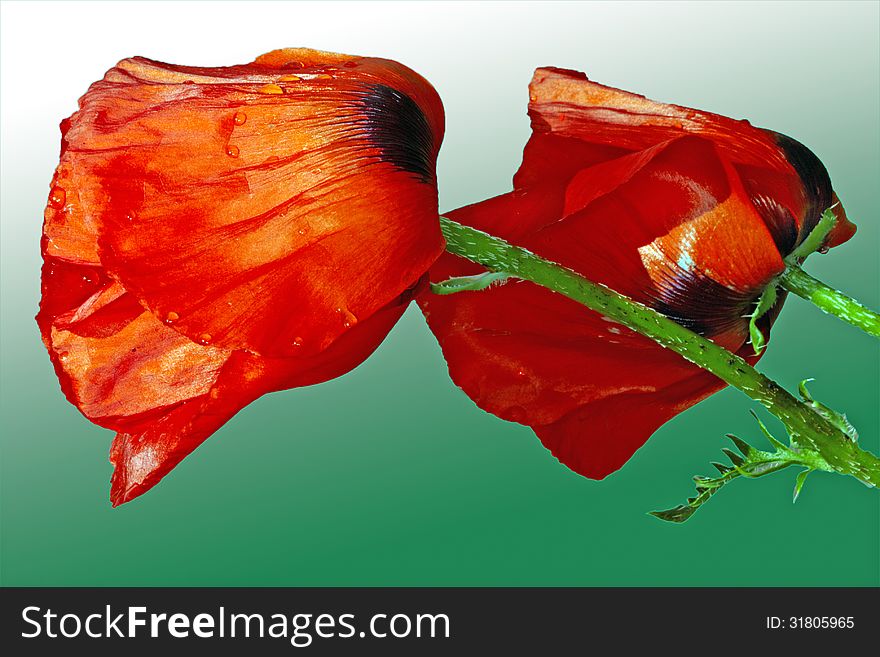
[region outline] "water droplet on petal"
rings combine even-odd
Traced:
[[[357,317],[352,313],[346,309],[341,308],[337,308],[336,312],[340,315],[344,328],[350,328],[355,325],[358,321]]]
[[[236,158],[239,156],[240,150],[238,146],[234,145],[227,145],[226,154],[231,157]]]
[[[297,336],[293,339],[292,343],[294,347],[300,347],[303,345],[304,341],[302,337]]]
[[[69,357],[69,353],[65,351],[61,351],[58,355],[59,360],[64,361],[66,361]]]
[[[349,68],[353,68],[357,66],[357,62],[353,61],[348,61],[343,64],[344,67]]]
[[[284,65],[285,68],[300,69],[304,68],[303,62],[294,60],[286,63]]]
[[[134,212],[130,212],[126,214],[125,218],[127,222],[132,222],[136,219],[136,214]]]
[[[215,387],[212,387],[209,393],[209,397],[212,399],[218,399],[220,395],[219,389]]]
[[[259,90],[260,93],[267,94],[283,94],[283,89],[279,85],[270,83],[262,86]]]
[[[169,325],[175,323],[179,318],[179,314],[172,311],[167,313],[163,322]]]
[[[537,100],[537,95],[533,94],[530,94],[529,98],[530,102],[536,102]]]
[[[520,369],[518,371],[517,369],[516,375],[523,378],[526,377],[526,374],[524,370]]]
[[[289,75],[284,75],[279,78],[280,81],[287,82],[295,82],[303,80],[301,77],[293,74],[287,74]]]
[[[233,121],[235,125],[239,126],[244,125],[247,119],[247,115],[243,112],[236,112],[233,117]]]
[[[50,204],[55,208],[59,208],[63,207],[66,201],[66,191],[62,187],[55,185],[51,190],[49,200]]]
[[[202,345],[207,345],[211,342],[212,338],[211,334],[207,333],[204,333],[199,336],[198,343]]]
[[[311,229],[309,225],[306,224],[297,229],[297,233],[301,236],[305,236],[309,233]]]
[[[333,79],[333,76],[329,74],[325,73],[318,73],[311,78],[314,79]]]

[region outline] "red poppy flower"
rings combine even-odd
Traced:
[[[44,220],[42,299],[38,322],[66,396],[93,422],[118,431],[110,454],[114,466],[111,497],[114,506],[145,492],[243,406],[266,392],[315,383],[344,374],[369,356],[400,317],[416,285],[444,247],[438,224],[435,164],[443,133],[443,108],[435,91],[424,79],[396,62],[299,49],[274,51],[247,65],[218,68],[181,67],[138,58],[121,61],[80,100],[80,110],[62,123],[62,151]]]
[[[529,112],[533,130],[511,192],[449,213],[454,220],[496,235],[574,270],[655,309],[754,362],[746,317],[764,288],[783,270],[783,259],[816,224],[822,212],[835,202],[827,171],[808,149],[788,137],[714,114],[661,103],[589,81],[582,73],[545,67],[537,71],[531,84]],[[723,382],[668,350],[566,298],[528,282],[516,281],[479,292],[421,296],[419,303],[442,348],[453,380],[483,409],[502,418],[531,426],[547,448],[567,467],[590,478],[601,478],[621,467],[661,424],[723,387]],[[431,269],[431,280],[480,273],[481,268],[448,253]],[[838,206],[839,222],[827,246],[849,239],[854,230]],[[766,334],[783,301],[758,324]]]

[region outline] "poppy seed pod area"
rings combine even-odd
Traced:
[[[62,149],[44,216],[42,300],[37,320],[65,394],[91,421],[118,432],[110,454],[115,467],[111,496],[114,506],[143,493],[247,403],[268,392],[316,383],[344,374],[368,357],[395,324],[444,245],[437,221],[436,159],[445,129],[442,105],[430,83],[397,62],[300,49],[274,51],[247,65],[218,68],[183,67],[137,58],[123,60],[83,95],[78,112],[62,123]]]
[[[749,317],[761,293],[785,270],[785,257],[814,230],[823,211],[836,201],[827,172],[816,156],[795,140],[726,117],[654,101],[589,81],[583,73],[553,68],[538,69],[529,88],[532,131],[512,192],[448,213],[449,219],[501,238],[650,307],[752,363],[758,359],[749,343]],[[452,379],[483,409],[505,419],[531,426],[548,449],[567,467],[590,478],[602,478],[621,467],[660,425],[723,387],[724,382],[638,333],[545,288],[517,279],[473,294],[423,295],[418,301],[446,357]],[[485,268],[446,253],[431,270],[432,281],[480,274]],[[836,203],[837,223],[824,245],[832,247],[850,238],[855,230]],[[784,293],[757,322],[766,337],[784,301]]]

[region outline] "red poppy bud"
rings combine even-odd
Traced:
[[[66,396],[91,420],[118,432],[110,455],[115,467],[111,496],[115,506],[144,492],[247,403],[267,392],[324,381],[350,371],[375,349],[405,309],[414,287],[444,247],[437,220],[436,158],[443,135],[443,110],[438,95],[426,80],[396,62],[299,49],[274,51],[247,65],[218,68],[181,67],[137,58],[122,61],[80,99],[80,110],[62,123],[62,152],[45,213],[43,295],[38,322]]]
[[[784,268],[783,258],[811,231],[823,211],[836,202],[826,170],[811,151],[789,137],[717,115],[654,101],[589,81],[581,72],[538,68],[531,84],[529,112],[533,131],[514,181],[514,191],[449,213],[454,220],[504,238],[651,307],[752,361],[757,360],[749,343],[748,317],[762,291]],[[673,416],[722,388],[723,382],[648,339],[560,295],[522,280],[478,292],[439,296],[425,293],[418,301],[443,350],[453,380],[482,408],[504,419],[529,425],[560,462],[588,477],[601,478],[621,467],[655,430]],[[479,273],[481,268],[448,253],[431,270],[432,281]],[[851,237],[854,228],[837,205],[839,223],[826,244],[832,246]],[[758,324],[766,335],[781,306],[782,298]]]

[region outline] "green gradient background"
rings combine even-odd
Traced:
[[[37,6],[3,4],[2,26],[2,556],[0,582],[12,585],[878,585],[879,495],[842,476],[812,475],[797,505],[790,503],[794,472],[732,485],[683,527],[661,523],[644,512],[678,503],[691,493],[690,477],[718,458],[725,431],[759,440],[747,398],[727,389],[668,424],[622,470],[601,483],[580,478],[557,463],[528,430],[479,411],[449,380],[440,350],[413,307],[373,357],[351,374],[320,386],[270,395],[247,407],[148,495],[113,511],[108,502],[110,432],[91,425],[62,397],[33,320],[38,300],[39,227],[59,144],[58,121],[72,112],[75,99],[117,59],[136,53],[179,63],[216,65],[242,62],[277,46],[300,45],[398,58],[431,79],[447,105],[447,136],[440,159],[441,210],[507,191],[528,133],[526,85],[535,66],[548,64],[583,69],[594,79],[661,99],[717,111],[785,132],[808,144],[825,162],[859,234],[850,244],[809,262],[809,271],[878,307],[880,98],[877,3],[630,4],[350,5],[120,4]],[[878,348],[875,342],[794,298],[779,319],[762,370],[790,388],[807,375],[817,378],[811,390],[826,403],[847,412],[870,449],[878,451]]]

